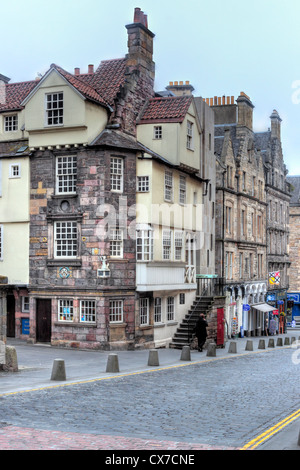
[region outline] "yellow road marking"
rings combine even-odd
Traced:
[[[299,409],[278,423],[274,426],[270,428],[266,431],[257,437],[246,444],[241,450],[249,450],[247,449],[253,450],[265,441],[271,437],[282,429],[296,419],[300,417],[300,409]]]

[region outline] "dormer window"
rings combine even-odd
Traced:
[[[13,132],[18,130],[18,115],[16,114],[8,116],[6,116],[4,118],[4,128],[5,132]]]
[[[63,94],[64,93],[60,92],[58,93],[54,93],[46,94],[46,125],[48,126],[52,126],[63,125]]]

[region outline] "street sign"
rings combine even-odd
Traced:
[[[274,314],[272,315],[278,315],[279,314],[278,310],[274,310],[272,313]]]
[[[243,304],[243,310],[245,311],[249,311],[251,307],[250,306],[249,304]]]

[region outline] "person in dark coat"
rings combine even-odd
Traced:
[[[200,316],[198,320],[197,321],[195,328],[195,333],[198,340],[198,352],[202,352],[207,336],[207,332],[206,329],[208,325],[206,320],[204,314],[200,314]]]

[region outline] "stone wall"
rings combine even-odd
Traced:
[[[289,292],[300,292],[300,242],[299,244],[300,236],[300,206],[294,206],[290,207],[289,218],[290,229],[289,244],[289,255],[291,262],[289,273],[289,282],[290,286],[289,288]]]

